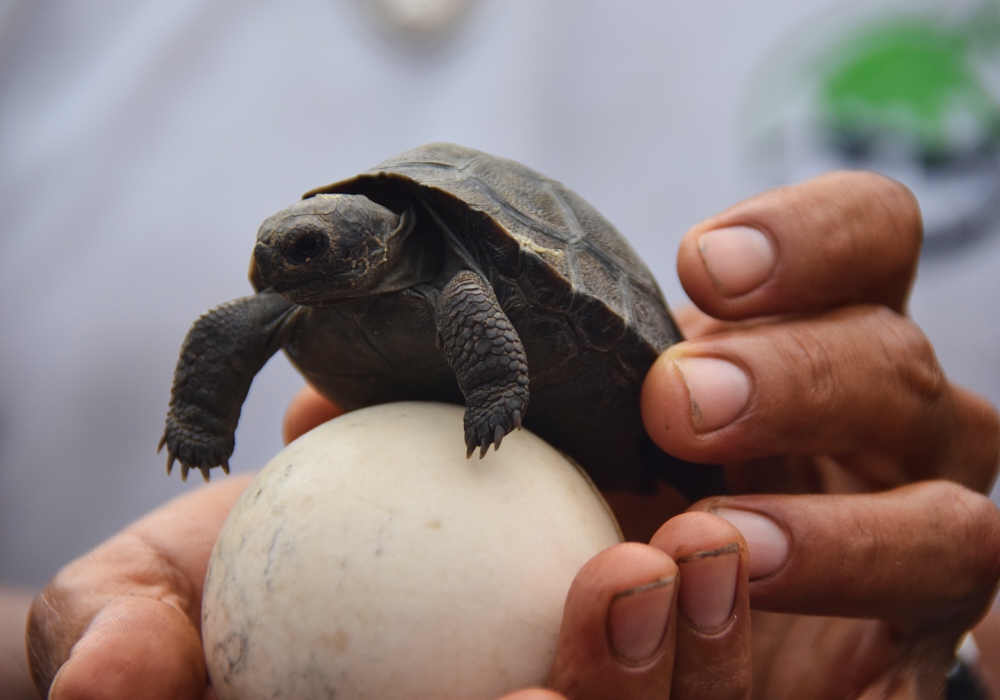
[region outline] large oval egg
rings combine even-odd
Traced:
[[[205,583],[202,618],[203,641],[211,681],[221,700],[363,698],[422,700],[493,700],[514,689],[543,684],[554,656],[565,596],[576,573],[590,557],[622,540],[614,518],[588,479],[564,456],[528,431],[515,431],[483,459],[466,459],[461,407],[426,403],[395,403],[355,411],[319,427],[288,446],[262,470],[236,503],[215,545]]]

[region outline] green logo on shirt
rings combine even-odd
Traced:
[[[902,181],[915,191],[924,212],[928,247],[931,252],[957,247],[996,229],[1000,215],[1000,7],[992,2],[965,13],[947,12],[870,17],[840,24],[834,31],[818,28],[803,33],[820,39],[810,45],[781,47],[774,65],[766,66],[751,93],[747,119],[752,160],[776,181],[795,181],[835,168],[864,168],[879,171]],[[793,69],[780,65],[782,60],[797,64]]]

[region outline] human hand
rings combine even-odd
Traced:
[[[690,461],[727,464],[727,478],[734,493],[857,492],[890,488],[923,479],[946,478],[984,493],[995,479],[1000,451],[1000,422],[993,406],[947,381],[925,336],[905,315],[907,298],[915,276],[922,234],[920,212],[911,194],[896,182],[872,173],[839,172],[756,196],[694,227],[683,239],[677,260],[681,283],[701,311],[687,310],[679,318],[689,340],[669,348],[648,373],[643,392],[644,421],[650,435],[662,449]]]
[[[234,476],[180,497],[156,509],[91,552],[63,568],[35,600],[28,617],[28,652],[33,680],[41,696],[56,700],[81,698],[199,700],[215,696],[208,688],[200,634],[201,595],[209,556],[226,517],[253,476]],[[283,430],[287,442],[342,412],[310,389],[301,393],[287,411]]]
[[[699,502],[694,511],[672,518],[655,534],[650,546],[628,543],[599,553],[579,574],[568,596],[558,650],[547,690],[527,690],[507,696],[502,700],[676,699],[721,700],[755,697],[773,699],[940,698],[958,639],[986,611],[1000,577],[1000,514],[987,498],[950,482],[933,480],[877,494],[721,497]],[[783,615],[752,614],[752,636],[750,607]]]
[[[651,369],[643,389],[643,411],[648,432],[664,450],[693,461],[725,463],[731,488],[735,493],[876,491],[923,479],[947,478],[983,493],[996,476],[1000,434],[996,411],[981,399],[947,382],[925,337],[903,314],[916,268],[921,234],[919,212],[909,192],[892,181],[869,173],[836,173],[804,184],[765,193],[693,228],[682,244],[677,265],[683,285],[702,311],[683,311],[678,318],[689,340],[668,350]],[[840,658],[833,672],[857,678],[872,673],[875,656],[847,663],[850,644],[875,638],[874,652],[901,655],[901,648],[887,642],[889,632],[934,653],[933,671],[920,677],[910,668],[907,683],[924,691],[938,687],[959,635],[972,626],[991,595],[957,613],[945,589],[924,591],[926,609],[893,620],[893,602],[906,599],[906,580],[923,582],[935,559],[900,558],[900,597],[882,595],[868,574],[881,572],[875,560],[855,573],[853,592],[859,607],[842,606],[843,587],[827,600],[817,593],[816,578],[842,572],[842,563],[834,556],[804,581],[787,572],[750,586],[755,609],[811,615],[807,617],[756,613],[753,646],[759,664],[756,695],[769,680],[781,677],[762,695],[776,698],[812,677],[789,678],[803,652],[795,640],[809,642],[816,657],[809,665]],[[647,537],[670,511],[670,498],[612,494],[608,497],[632,539]],[[928,518],[929,511],[898,509],[891,504],[868,507],[898,516],[914,530],[903,535],[932,538],[941,522]],[[959,556],[963,546],[997,557],[996,541],[968,538],[944,541]],[[899,536],[896,522],[876,519],[861,537]],[[942,484],[941,498],[952,498],[959,511],[971,494]],[[857,523],[849,518],[840,536],[846,545],[858,537]],[[801,583],[812,598],[787,608]],[[810,674],[839,689],[845,678]],[[836,620],[821,615],[864,616],[877,620]],[[869,496],[873,505],[895,497],[890,493]],[[817,697],[821,685],[799,695]],[[791,500],[787,503],[807,506],[811,500]]]
[[[198,700],[215,697],[208,688],[200,634],[201,597],[209,556],[225,519],[252,476],[244,475],[229,477],[168,502],[119,533],[93,551],[64,567],[35,600],[29,615],[28,650],[33,680],[41,696],[56,700],[81,698]],[[284,433],[287,442],[342,412],[311,390],[297,396],[285,416]]]
[[[83,698],[201,700],[206,697],[206,673],[199,629],[202,588],[211,550],[228,513],[252,477],[242,475],[232,477],[180,497],[155,510],[91,552],[63,568],[35,600],[29,613],[27,643],[33,680],[41,696],[56,700]]]

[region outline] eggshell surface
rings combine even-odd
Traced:
[[[466,459],[461,406],[424,403],[394,403],[351,412],[313,430],[284,449],[258,475],[236,503],[216,543],[204,586],[202,630],[209,675],[220,700],[364,698],[422,700],[491,700],[516,689],[544,683],[554,656],[565,596],[576,573],[594,554],[621,541],[620,532],[604,501],[575,465],[529,431],[515,431],[483,459]]]

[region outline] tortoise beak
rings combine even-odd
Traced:
[[[249,271],[251,281],[258,290],[272,286],[276,271],[283,266],[279,255],[271,246],[258,242],[255,247]]]
[[[317,275],[317,271],[310,269],[297,269],[295,265],[289,266],[286,257],[274,247],[265,243],[258,242],[254,250],[253,260],[250,267],[251,280],[258,291],[264,289],[270,288],[283,296],[287,293],[311,285],[322,284],[322,277]],[[285,298],[296,303],[302,303],[299,299],[293,300],[286,296]]]
[[[265,285],[258,269],[255,256],[252,255],[251,258],[248,273],[248,277],[255,291],[260,291],[265,288]]]

